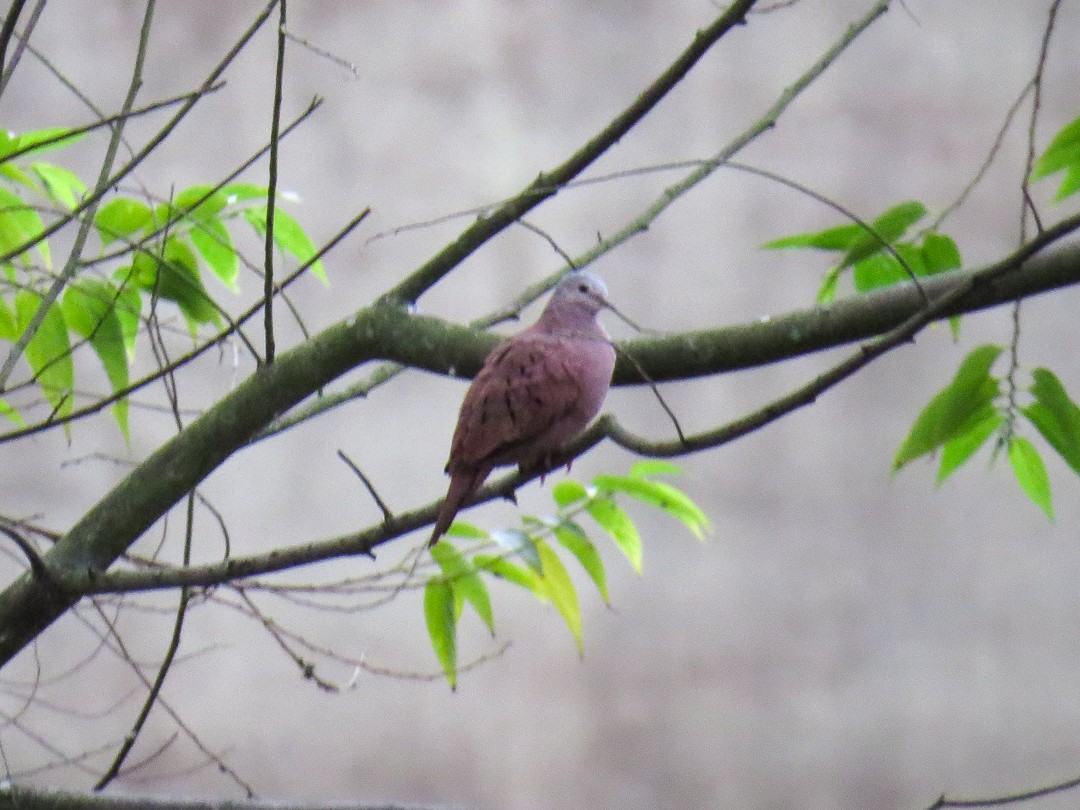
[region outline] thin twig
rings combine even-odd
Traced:
[[[358,466],[342,450],[338,449],[337,455],[352,471],[361,481],[376,504],[384,516],[384,522],[390,522],[393,520],[393,514],[389,508],[379,495],[371,482]]]
[[[931,226],[931,230],[938,230],[943,222],[954,212],[960,208],[985,176],[1003,145],[1004,139],[1015,117],[1027,96],[1032,90],[1032,83],[1028,82],[1010,106],[990,148],[982,163],[976,171],[972,178],[952,203],[947,206],[936,218]]]
[[[16,48],[8,64],[4,64],[4,52],[0,52],[0,63],[3,67],[3,72],[0,76],[0,96],[6,89],[12,76],[20,61],[23,54],[26,49],[27,43],[45,7],[47,0],[37,0],[22,34],[12,32],[17,40]],[[4,51],[6,51],[7,40],[5,37]]]
[[[307,50],[344,68],[350,72],[354,78],[359,78],[359,72],[355,64],[326,50],[313,45],[310,41],[297,35],[286,29],[282,28],[282,31],[285,37],[301,46]]]
[[[668,416],[672,423],[679,440],[685,443],[685,435],[675,414],[661,394],[657,385],[637,360],[632,353],[621,347],[615,346],[618,355],[624,357],[635,367],[642,378],[650,388],[662,408]]]
[[[179,648],[184,621],[186,616],[190,592],[188,588],[181,588],[174,624],[169,644],[154,681],[138,714],[110,766],[94,786],[94,791],[101,791],[119,774],[124,763],[138,738],[153,707],[157,702],[166,676],[171,668]],[[183,559],[184,566],[190,564],[194,516],[194,493],[189,493],[187,501],[186,525]]]
[[[324,691],[330,693],[335,693],[341,690],[338,686],[324,679],[317,674],[314,663],[308,661],[298,654],[287,642],[278,624],[255,605],[242,586],[237,585],[232,588],[243,601],[247,607],[250,615],[258,620],[286,655],[290,658],[300,671],[303,678],[311,681]]]
[[[515,197],[479,219],[430,259],[387,292],[381,299],[382,303],[412,304],[428,289],[490,239],[531,210],[552,196],[601,156],[644,118],[646,114],[678,84],[722,36],[736,26],[742,24],[747,11],[754,5],[755,0],[736,0],[711,23],[697,32],[689,46],[626,108],[598,133],[563,163],[550,172],[542,173]]]
[[[1054,0],[1049,9],[1034,74],[1029,85],[1032,89],[1032,106],[1028,124],[1025,164],[1020,186],[1019,242],[1022,246],[1027,240],[1027,214],[1030,213],[1038,232],[1042,233],[1043,227],[1029,189],[1029,179],[1034,167],[1036,152],[1037,122],[1041,110],[1044,72],[1049,53],[1050,42],[1061,0]],[[1021,337],[1021,316],[1022,300],[1018,299],[1012,304],[1011,321],[1011,332],[1009,348],[1009,364],[1005,377],[1007,396],[1007,410],[1006,421],[1000,436],[1000,444],[1008,445],[1012,438],[1019,406],[1018,401],[1019,345]]]
[[[6,52],[19,17],[25,5],[26,0],[13,0],[4,19],[0,32],[0,66],[4,66],[6,61]],[[4,78],[6,84],[6,78],[9,73],[5,70]],[[2,92],[2,85],[0,85],[0,92]]]
[[[531,223],[523,218],[519,218],[516,223],[545,240],[552,248],[573,271],[578,269],[570,255],[564,250],[561,247],[553,237],[541,228]]]
[[[278,149],[282,101],[285,45],[285,29],[287,10],[287,0],[280,0],[274,92],[272,112],[264,242],[264,286],[263,305],[265,344],[265,364],[270,365],[274,362],[276,349],[275,345],[273,316],[274,284],[274,239],[276,200],[278,180]]]
[[[170,717],[176,725],[200,752],[212,762],[219,772],[229,777],[252,799],[255,795],[254,789],[230,766],[216,753],[209,748],[171,705],[159,692],[156,702]],[[115,645],[117,654],[128,664],[132,671],[148,690],[152,684],[129,653],[123,640],[117,631],[114,622],[105,616],[100,606],[94,603],[94,608],[107,627],[104,635],[110,637]]]
[[[922,298],[925,305],[929,306],[930,302],[916,272],[893,245],[880,234],[873,226],[846,207],[826,196],[794,180],[764,169],[732,161],[725,163],[726,167],[765,178],[795,190],[833,209],[856,224],[879,244],[880,248],[889,253],[900,265]]]
[[[942,810],[946,808],[990,808],[1022,803],[1075,789],[1080,786],[1080,777],[1059,783],[1042,787],[1035,789],[987,799],[975,799],[971,800],[957,799],[947,799],[943,793],[927,810]]]
[[[181,94],[107,116],[103,116],[94,122],[65,130],[49,137],[38,140],[5,154],[0,162],[8,162],[53,144],[106,127],[111,127],[168,107],[198,99],[216,92],[225,86],[225,81],[219,81],[205,88]]]
[[[27,558],[34,577],[40,581],[49,581],[49,572],[41,556],[29,541],[12,528],[0,523],[0,532],[8,537],[23,553]]]

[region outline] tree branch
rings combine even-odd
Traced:
[[[291,803],[254,799],[213,801],[174,796],[162,797],[103,794],[86,794],[67,791],[6,785],[0,789],[0,810],[102,810],[436,810],[417,806],[405,806],[393,804],[327,803]]]
[[[545,200],[557,194],[562,187],[583,171],[626,134],[669,92],[681,81],[712,46],[732,28],[745,22],[744,17],[757,0],[736,0],[708,26],[698,31],[690,44],[644,92],[596,135],[563,163],[548,173],[542,173],[517,196],[505,202],[486,216],[481,216],[455,240],[397,285],[382,298],[385,303],[412,304],[424,292],[488,240]]]
[[[1080,242],[1022,261],[1035,249],[1032,245],[995,264],[977,270],[957,271],[923,280],[923,288],[933,303],[930,310],[922,306],[923,298],[911,282],[774,319],[708,331],[632,341],[622,346],[651,347],[649,373],[671,380],[766,364],[880,335],[879,341],[861,347],[849,358],[788,395],[747,416],[713,430],[679,439],[652,441],[632,435],[607,415],[567,446],[564,453],[553,461],[554,468],[584,453],[606,438],[633,452],[653,456],[683,455],[724,444],[811,402],[825,390],[846,379],[882,353],[906,341],[930,321],[990,307],[1066,285],[1080,284]],[[367,529],[330,539],[275,549],[267,553],[185,568],[167,568],[87,574],[80,571],[54,572],[69,592],[101,593],[212,585],[284,570],[332,558],[371,553],[377,546],[432,523],[440,503],[436,502],[395,516]],[[402,314],[396,338],[388,338],[398,361],[409,362],[442,345],[457,341],[481,345],[479,363],[494,342],[493,336],[444,323],[434,318]],[[505,496],[540,473],[514,472],[482,488],[469,505]],[[621,384],[641,384],[641,373],[629,362],[621,368]],[[760,346],[756,355],[735,354],[741,343],[752,339]],[[669,364],[688,372],[681,376],[664,372]],[[3,600],[0,596],[0,627],[4,622]]]
[[[689,168],[688,173],[677,182],[669,186],[639,214],[608,237],[600,240],[591,248],[575,258],[564,257],[570,269],[582,269],[649,228],[672,204],[711,176],[757,137],[775,126],[780,117],[795,99],[833,64],[852,42],[888,9],[889,0],[880,0],[863,17],[855,21],[828,50],[786,88],[765,113],[708,159],[679,165],[680,169]],[[323,396],[284,416],[259,434],[258,440],[290,428],[358,398],[366,397],[374,388],[388,381],[405,369],[399,364],[385,364],[363,380],[343,390]],[[474,321],[471,326],[488,327],[514,316],[524,307],[551,289],[564,272],[565,267],[526,289],[506,307]],[[564,187],[572,187],[615,179],[623,172],[567,182]],[[531,228],[523,219],[519,223]]]
[[[279,18],[275,72],[274,95],[272,109],[266,209],[266,221],[264,239],[264,278],[263,303],[265,346],[265,363],[269,365],[274,362],[276,351],[274,334],[273,303],[275,295],[273,262],[275,245],[274,238],[278,173],[279,137],[281,113],[284,69],[285,41],[285,29],[287,13],[287,0],[279,0]]]

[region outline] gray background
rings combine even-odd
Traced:
[[[1051,524],[1019,492],[1006,467],[979,457],[940,490],[923,462],[890,479],[889,463],[914,416],[974,345],[1010,339],[1007,311],[966,320],[959,347],[943,327],[930,330],[803,411],[725,448],[685,460],[681,483],[710,514],[716,531],[704,547],[671,522],[637,509],[646,544],[643,579],[608,546],[611,610],[580,576],[586,652],[581,661],[559,616],[508,587],[493,587],[499,638],[492,643],[471,615],[461,626],[465,658],[512,645],[500,658],[464,675],[455,695],[442,682],[361,675],[352,691],[328,696],[309,684],[256,623],[210,606],[195,611],[164,694],[193,730],[266,797],[419,802],[478,808],[924,807],[938,795],[989,796],[1080,774],[1077,481],[1061,462],[1050,461],[1058,520]],[[300,48],[289,50],[285,114],[297,113],[315,93],[327,102],[282,148],[282,183],[303,200],[291,209],[318,242],[367,204],[375,213],[327,262],[332,287],[301,281],[294,297],[312,330],[348,315],[450,239],[470,217],[372,240],[376,234],[504,198],[568,154],[628,103],[717,11],[709,1],[291,3],[290,30],[353,63],[359,76]],[[944,209],[973,176],[1036,61],[1047,2],[908,3],[889,12],[741,158],[789,175],[869,217],[906,198]],[[443,493],[442,467],[463,384],[415,372],[368,399],[237,455],[202,490],[228,518],[234,555],[332,535],[376,522],[378,511],[333,453],[348,451],[396,510],[428,502]],[[666,213],[650,231],[596,264],[617,303],[638,322],[668,330],[748,321],[810,303],[825,263],[818,255],[759,251],[768,238],[836,223],[836,215],[808,199],[756,178],[724,171]],[[669,98],[597,165],[597,173],[707,156],[745,127],[870,4],[805,1],[734,31]],[[107,416],[76,425],[70,443],[59,432],[0,448],[0,511],[64,528],[170,433],[167,415],[136,411],[129,449]],[[270,26],[138,178],[158,194],[215,179],[259,147],[268,128],[274,38]],[[138,3],[67,1],[48,5],[35,41],[102,107],[119,107],[142,11]],[[161,2],[141,98],[149,100],[193,88],[247,23],[255,3]],[[359,614],[313,613],[266,602],[275,618],[335,650],[402,673],[433,671],[416,592],[384,608]],[[19,721],[71,755],[124,735],[137,705],[131,674],[102,654],[77,675],[44,684],[38,696],[92,713],[124,701],[104,716],[75,715],[38,704]],[[504,302],[560,264],[546,242],[519,228],[502,235],[422,300],[422,310],[464,321]],[[967,205],[946,223],[970,265],[1000,257],[1017,244],[1025,118]],[[677,175],[649,175],[567,191],[530,217],[573,254],[633,216]],[[840,353],[663,389],[688,431],[738,417],[810,378]],[[1074,290],[1025,303],[1020,358],[1026,369],[1049,364],[1078,396]],[[0,103],[4,125],[14,130],[86,121],[89,115],[29,58]],[[1049,65],[1039,144],[1080,111],[1076,89],[1080,13],[1064,3]],[[133,790],[236,795],[182,739],[122,783]],[[228,351],[203,358],[182,377],[185,407],[206,407],[252,368]],[[45,634],[36,652],[46,676],[81,658],[96,641],[76,617]],[[164,647],[169,615],[128,609],[118,622],[137,658],[151,666]],[[671,430],[650,392],[615,390],[607,404],[630,427],[658,437]],[[11,725],[0,730],[4,756],[15,772],[52,757]],[[576,476],[628,469],[631,457],[604,446],[574,466]],[[105,142],[100,136],[62,155],[89,176]],[[174,726],[157,711],[139,750],[145,755],[169,738]],[[200,513],[197,557],[221,555],[218,530]],[[369,560],[344,560],[297,577],[369,574]],[[490,528],[513,522],[513,508],[497,503],[467,516]],[[35,779],[85,787],[89,778],[75,766]],[[521,492],[526,509],[547,509],[549,484]],[[248,273],[239,299],[213,286],[238,311],[260,288]],[[4,676],[32,678],[37,661],[28,652]],[[419,536],[400,541],[380,556],[396,561]],[[329,664],[319,672],[343,684],[351,669]],[[300,335],[281,310],[281,344]],[[161,118],[130,125],[135,144]],[[169,607],[169,597],[141,599],[142,605]],[[1075,807],[1074,795],[1039,807]]]

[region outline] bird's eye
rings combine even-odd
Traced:
[[[579,292],[584,293],[588,293],[589,291],[588,285],[584,283],[580,284],[579,284],[578,288]]]

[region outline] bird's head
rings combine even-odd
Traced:
[[[605,283],[595,274],[585,271],[571,271],[564,276],[555,288],[552,298],[547,308],[555,307],[568,310],[587,311],[590,315],[594,315],[604,308],[613,309],[607,298],[608,292]]]

